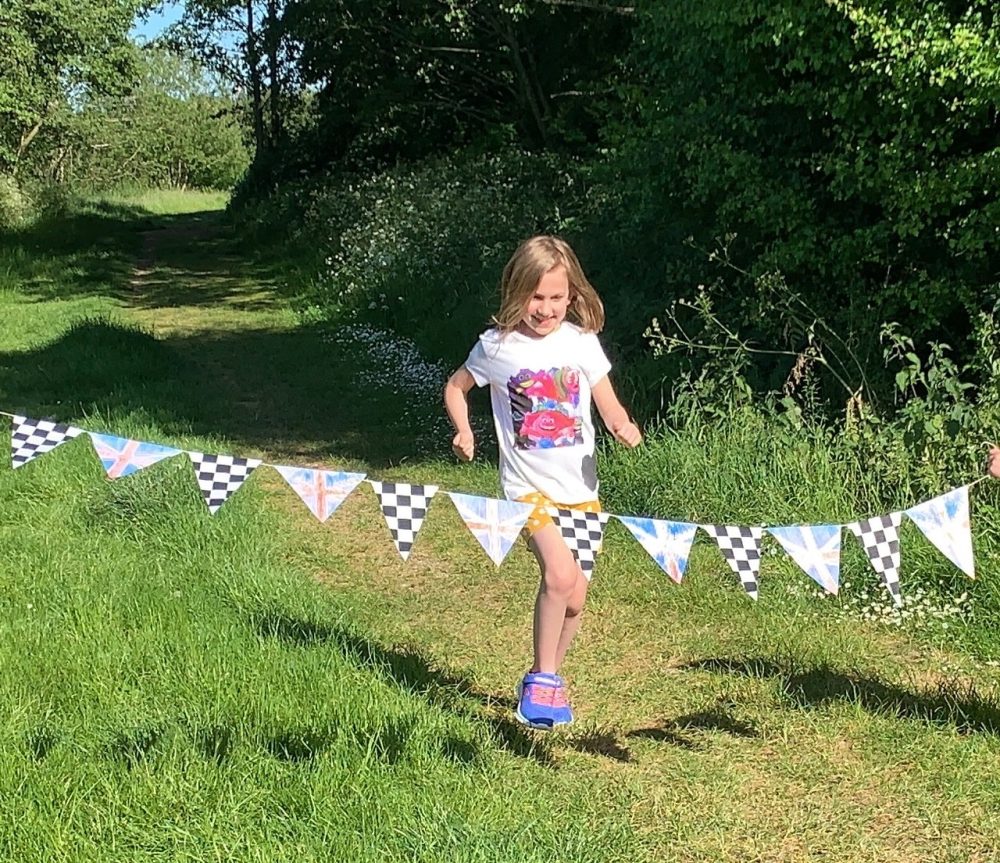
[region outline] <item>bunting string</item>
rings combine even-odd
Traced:
[[[839,592],[842,528],[857,537],[872,568],[896,605],[902,605],[900,528],[904,517],[910,520],[939,551],[970,578],[975,578],[968,491],[989,477],[985,475],[906,509],[843,524],[795,525],[750,525],[700,524],[625,515],[550,508],[553,520],[586,576],[590,578],[608,520],[618,519],[664,573],[679,585],[685,575],[691,548],[699,528],[712,538],[749,599],[758,599],[762,541],[765,533],[771,536],[800,568],[830,594]],[[259,459],[190,451],[79,428],[75,426],[0,410],[0,415],[11,419],[11,464],[16,470],[70,440],[86,435],[110,480],[126,477],[163,460],[185,453],[191,462],[202,497],[213,516],[235,494],[258,467],[266,464],[277,471],[317,519],[325,523],[364,480],[371,484],[393,541],[403,561],[407,560],[439,486],[376,481],[361,473],[266,463]],[[530,504],[446,491],[460,517],[489,558],[499,567],[512,548],[532,511]]]

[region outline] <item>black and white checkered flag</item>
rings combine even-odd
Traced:
[[[848,524],[848,529],[861,541],[873,569],[880,574],[882,583],[886,586],[895,604],[901,607],[902,601],[899,574],[901,559],[900,545],[898,532],[902,519],[902,513],[898,512],[885,516],[877,517]]]
[[[238,490],[250,475],[262,462],[257,459],[247,459],[226,455],[207,454],[188,451],[202,495],[211,513],[215,514],[224,503]]]
[[[408,559],[416,536],[426,516],[429,504],[439,487],[434,485],[413,485],[402,483],[369,481],[377,495],[386,522],[398,551],[404,560]]]
[[[37,457],[50,451],[67,440],[72,439],[83,433],[81,429],[72,426],[60,424],[46,420],[40,420],[14,415],[12,423],[11,448],[12,458],[12,467],[16,469]]]
[[[609,513],[547,507],[548,511],[585,576],[589,579],[593,571],[596,555],[602,546],[604,528],[610,517]]]
[[[750,526],[728,525],[701,525],[702,529],[714,538],[731,569],[737,574],[746,593],[752,599],[758,599],[758,579],[761,557],[760,546],[763,535],[763,528]]]

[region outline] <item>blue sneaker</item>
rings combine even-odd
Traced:
[[[559,725],[569,725],[573,720],[572,709],[566,697],[564,683],[561,677],[555,674],[538,672],[528,672],[516,687],[518,705],[515,715],[518,720],[532,728],[547,730]]]
[[[568,725],[572,723],[574,718],[573,712],[566,695],[565,685],[562,679],[557,676],[558,685],[554,690],[552,704],[553,726],[564,725]]]
[[[561,688],[562,682],[557,675],[539,672],[535,673],[528,672],[518,684],[516,689],[518,704],[514,715],[521,723],[535,729],[550,730],[555,723],[555,718],[553,705],[556,691]]]

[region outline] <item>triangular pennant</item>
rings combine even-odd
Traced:
[[[907,515],[933,544],[961,570],[971,577],[975,577],[974,556],[971,535],[968,494],[968,486],[964,486],[904,511]]]
[[[761,527],[733,525],[710,524],[699,526],[715,540],[726,561],[739,578],[747,595],[755,601],[758,597],[758,582],[761,557],[760,545],[764,531]]]
[[[611,515],[607,513],[548,507],[548,511],[579,565],[585,576],[589,579],[593,571],[596,555],[602,544],[604,527]]]
[[[79,436],[84,431],[73,426],[61,424],[46,420],[31,419],[24,416],[14,415],[12,423],[11,444],[12,468],[17,468],[46,453],[68,440]]]
[[[534,509],[534,504],[488,498],[457,493],[448,493],[465,524],[494,563],[499,566],[515,543],[520,532]]]
[[[369,481],[378,496],[381,509],[397,549],[404,560],[408,559],[416,536],[426,516],[429,504],[439,487],[434,485],[413,485],[401,483]]]
[[[860,541],[874,570],[878,573],[896,605],[902,605],[899,575],[901,556],[898,530],[902,520],[902,512],[897,512],[886,516],[882,516],[851,523],[846,526]]]
[[[670,578],[679,585],[685,571],[691,547],[698,525],[685,523],[636,517],[616,516],[629,530],[636,539]]]
[[[130,475],[167,458],[177,455],[182,451],[174,448],[108,435],[89,432],[94,449],[109,478],[116,478]]]
[[[207,454],[188,451],[202,495],[211,513],[215,514],[221,507],[242,485],[251,474],[262,462],[257,459],[247,459],[226,455]]]
[[[366,476],[362,473],[350,473],[286,466],[273,465],[318,520],[324,522],[330,517]]]
[[[785,550],[807,574],[829,593],[836,595],[839,589],[840,554],[841,542],[841,525],[825,525],[804,525],[784,526],[767,528],[768,532],[778,540]]]

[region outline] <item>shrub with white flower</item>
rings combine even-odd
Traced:
[[[335,329],[327,338],[345,354],[351,356],[356,364],[354,384],[360,389],[391,395],[399,410],[397,420],[399,424],[412,430],[413,455],[426,455],[447,451],[453,434],[442,404],[443,389],[451,370],[441,362],[426,359],[412,340],[394,333],[365,324],[352,324]],[[479,439],[487,432],[488,418],[475,414],[471,419],[474,432]]]
[[[893,602],[885,586],[873,574],[871,578],[858,581],[846,580],[842,583],[839,595],[835,598],[831,597],[820,587],[807,580],[792,582],[784,586],[788,596],[827,599],[833,604],[825,609],[816,608],[815,617],[829,612],[841,619],[857,620],[910,630],[931,631],[946,630],[953,625],[966,622],[972,613],[972,599],[965,590],[957,596],[951,596],[917,585],[911,590],[903,589],[900,606]]]

